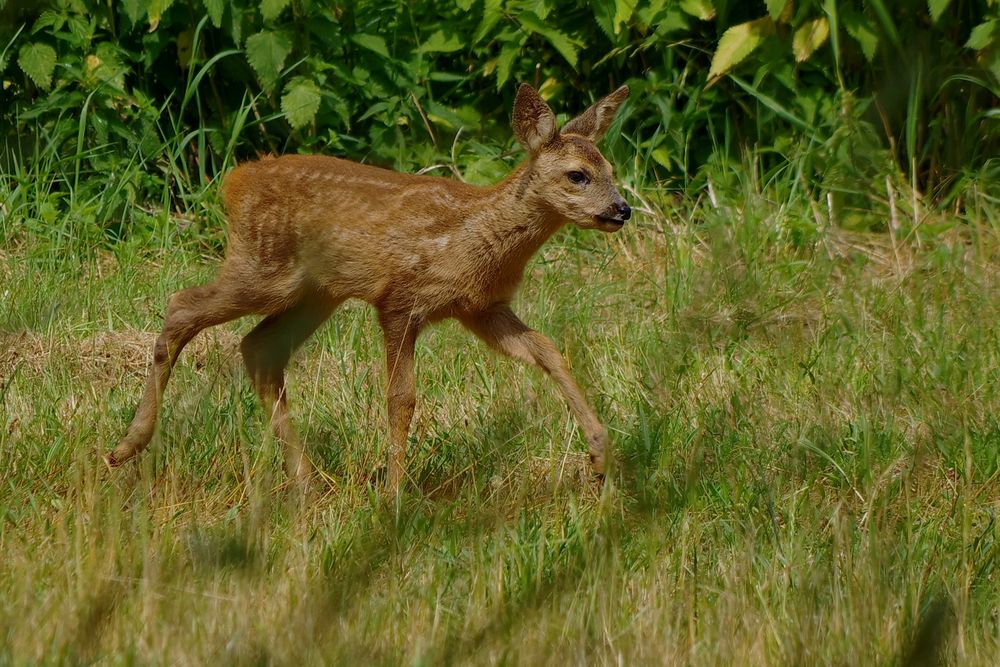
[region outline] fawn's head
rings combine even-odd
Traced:
[[[618,231],[631,216],[631,210],[614,185],[611,165],[598,150],[595,145],[604,135],[629,92],[628,86],[623,86],[600,100],[580,115],[570,121],[559,131],[554,113],[531,86],[522,83],[517,93],[513,114],[513,128],[517,139],[530,153],[528,168],[533,189],[551,211],[564,220],[585,228],[593,228],[608,232]]]

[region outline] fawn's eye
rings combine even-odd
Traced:
[[[567,178],[575,184],[584,184],[588,182],[589,178],[585,172],[575,170],[567,172]]]

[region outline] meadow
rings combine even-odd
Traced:
[[[168,294],[211,278],[221,250],[201,230],[225,228],[208,187],[200,222],[151,211],[146,236],[96,246],[72,233],[38,236],[16,210],[4,212],[0,261],[0,378],[2,470],[0,661],[5,663],[196,664],[335,664],[564,663],[627,664],[994,664],[1000,649],[996,511],[1000,493],[998,208],[990,195],[971,196],[964,217],[930,211],[905,234],[849,232],[823,222],[828,211],[789,184],[782,201],[762,189],[749,163],[732,165],[733,179],[697,200],[676,196],[624,170],[638,217],[615,236],[565,229],[534,259],[517,305],[525,320],[554,337],[609,426],[619,466],[602,489],[588,474],[583,440],[548,377],[492,354],[453,323],[434,327],[418,342],[418,406],[410,448],[411,482],[399,498],[385,497],[373,476],[386,457],[381,341],[373,313],[360,305],[345,306],[300,352],[289,375],[295,420],[323,478],[305,502],[284,482],[279,453],[240,364],[237,345],[250,320],[211,329],[192,343],[176,369],[155,443],[136,464],[111,472],[99,458],[120,437],[135,405]],[[817,225],[809,238],[796,231],[804,218]],[[30,200],[30,183],[7,201]]]

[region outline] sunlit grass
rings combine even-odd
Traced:
[[[84,204],[59,203],[56,236],[41,233],[43,191],[24,191],[6,199],[0,256],[0,510],[1,662],[210,663],[359,663],[885,664],[938,656],[954,664],[993,664],[1000,649],[997,558],[1000,437],[1000,284],[995,202],[984,196],[957,218],[939,213],[915,226],[900,202],[900,234],[850,234],[815,221],[828,211],[787,183],[778,202],[749,177],[731,176],[719,191],[692,202],[625,174],[648,211],[616,236],[564,231],[534,261],[515,310],[558,342],[611,431],[619,466],[603,490],[589,479],[580,435],[547,377],[491,354],[453,323],[430,330],[417,345],[418,405],[409,452],[410,485],[397,503],[367,483],[386,454],[381,342],[376,320],[365,306],[347,304],[302,350],[289,374],[295,421],[324,479],[305,506],[284,483],[279,456],[240,364],[237,344],[252,322],[235,322],[202,335],[183,356],[168,391],[158,435],[138,463],[111,474],[98,457],[120,437],[138,398],[153,338],[170,292],[210,279],[218,256],[219,217],[210,197],[197,224],[152,211],[138,233],[118,241],[93,234]]]

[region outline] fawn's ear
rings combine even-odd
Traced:
[[[564,134],[568,133],[581,135],[596,143],[603,137],[621,106],[630,93],[628,86],[624,85],[598,101],[584,112],[567,123],[562,130]]]
[[[513,129],[518,142],[533,155],[537,154],[541,148],[553,139],[557,134],[556,118],[553,112],[530,85],[522,84],[519,88],[515,100],[513,112]]]

